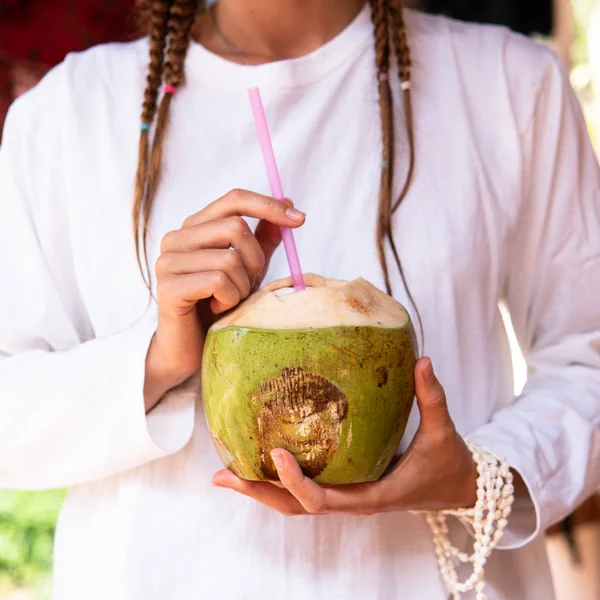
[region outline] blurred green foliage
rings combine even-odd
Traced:
[[[573,46],[572,50],[573,66],[571,77],[571,82],[582,104],[584,114],[587,120],[592,141],[600,154],[600,134],[598,116],[600,112],[600,99],[597,92],[600,82],[593,80],[594,75],[590,63],[590,16],[595,5],[599,0],[571,0],[573,12]]]
[[[63,490],[33,493],[14,491],[0,491],[0,585],[10,586],[38,587],[50,573],[52,565],[52,549],[56,520],[65,495]]]
[[[588,42],[587,29],[589,22],[589,18],[593,7],[596,0],[571,0],[574,18],[574,39],[572,52],[573,58],[575,64],[585,64],[588,60]]]

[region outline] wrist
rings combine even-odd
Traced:
[[[181,384],[196,372],[199,366],[184,360],[177,360],[176,355],[168,351],[160,341],[158,331],[152,338],[146,357],[145,366],[144,399],[146,413],[153,409],[158,403],[165,393]]]

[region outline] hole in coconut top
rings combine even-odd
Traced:
[[[289,287],[287,288],[281,288],[274,291],[273,294],[277,297],[281,297],[288,296],[294,293],[295,293],[295,291],[293,287]],[[306,290],[309,290],[313,288],[307,286]]]

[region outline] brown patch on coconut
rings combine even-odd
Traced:
[[[378,388],[380,388],[384,386],[387,382],[388,378],[388,371],[386,367],[382,366],[378,368],[376,372],[378,381]]]
[[[359,298],[353,296],[349,296],[345,298],[346,304],[354,311],[359,313],[366,314],[370,314],[374,311],[371,306]]]
[[[272,450],[279,448],[285,449],[293,454],[307,477],[314,478],[322,473],[339,447],[339,441],[342,425],[348,414],[348,401],[342,392],[333,384],[321,376],[305,372],[300,368],[287,368],[282,370],[280,377],[262,383],[253,400],[262,406],[257,418],[258,435],[260,450],[262,475],[271,480],[278,480],[278,475],[270,454]]]

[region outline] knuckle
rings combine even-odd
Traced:
[[[155,266],[155,272],[158,277],[160,277],[164,274],[168,273],[172,270],[174,259],[174,254],[168,251],[161,254],[157,260]]]
[[[438,381],[432,388],[430,392],[430,403],[436,406],[443,405],[446,403],[446,397],[444,389]]]
[[[433,398],[433,402],[438,405],[442,405],[446,404],[446,398],[444,390],[443,390],[440,385],[439,390],[436,390],[436,391]]]
[[[246,222],[242,217],[238,216],[230,217],[230,226],[233,239],[238,239],[247,234],[249,228]]]
[[[177,231],[170,231],[163,236],[161,243],[161,254],[167,252],[170,248],[174,247],[174,246],[178,233]]]
[[[430,440],[437,446],[445,448],[452,447],[457,434],[454,426],[451,421],[446,424],[438,428],[429,435],[431,436]],[[442,455],[446,458],[449,458],[449,454],[445,453]]]
[[[244,190],[243,190],[239,188],[233,188],[233,189],[229,191],[226,195],[226,196],[228,200],[236,202],[241,200],[244,198],[245,194]]]
[[[226,286],[229,280],[228,276],[224,272],[220,271],[215,271],[212,276],[214,288],[222,288]]]
[[[285,209],[285,203],[273,198],[268,199],[268,209],[273,212],[283,212]]]
[[[234,269],[238,268],[241,264],[241,260],[238,254],[235,250],[226,250],[223,254],[222,258],[223,264],[224,269]]]
[[[443,442],[447,444],[447,443],[455,441],[456,437],[457,437],[457,433],[456,429],[454,425],[451,421],[448,421],[446,425],[440,430],[440,434]]]

